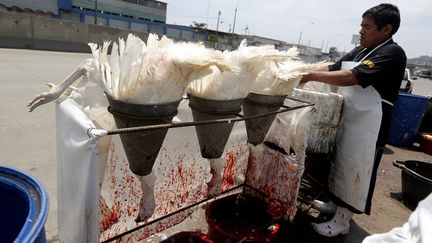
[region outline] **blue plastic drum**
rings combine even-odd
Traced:
[[[392,116],[390,131],[388,142],[390,144],[403,147],[408,147],[412,146],[419,133],[419,129],[424,115],[429,102],[428,98],[424,96],[402,93],[400,93],[398,98],[395,104],[394,104]]]
[[[48,215],[48,197],[46,192],[40,182],[30,175],[18,170],[8,167],[0,166],[0,241],[3,242],[46,242],[45,230],[44,226]]]

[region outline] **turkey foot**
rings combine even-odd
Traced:
[[[154,190],[155,176],[152,174],[150,174],[146,176],[137,176],[141,184],[142,194],[142,196],[139,205],[139,211],[137,216],[135,220],[137,223],[146,221],[147,220],[152,216],[155,210],[156,206],[156,204],[154,196]]]

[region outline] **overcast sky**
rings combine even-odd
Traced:
[[[314,47],[327,49],[331,46],[335,46],[341,51],[349,51],[355,46],[351,43],[352,35],[357,34],[360,28],[361,16],[367,9],[382,2],[379,1],[365,0],[359,1],[341,0],[206,0],[161,0],[168,3],[167,16],[167,24],[189,25],[194,21],[208,24],[209,29],[216,29],[218,12],[221,11],[219,30],[228,32],[230,25],[233,26],[235,9],[237,8],[237,15],[235,25],[235,32],[239,34],[247,34],[261,36],[281,40],[290,43],[298,43],[300,34],[302,32],[301,43],[305,45],[309,44]],[[397,5],[401,13],[401,27],[394,37],[395,41],[404,48],[408,58],[418,57],[424,55],[432,56],[432,0],[388,0],[387,2]]]

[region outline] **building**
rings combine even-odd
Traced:
[[[96,24],[104,26],[141,32],[154,33],[167,36],[174,39],[180,39],[192,41],[203,41],[207,40],[207,34],[192,27],[166,24],[167,3],[153,0],[36,0],[0,0],[0,10],[35,15],[40,15],[83,24]]]
[[[57,0],[40,0],[36,1],[32,0],[31,1],[27,0],[0,0],[0,11],[9,11],[36,15],[53,17],[58,15],[58,9]]]
[[[209,47],[221,50],[235,50],[243,39],[247,39],[249,45],[273,45],[279,50],[286,50],[297,45],[301,59],[307,62],[314,62],[326,59],[330,59],[329,55],[322,54],[321,49],[302,45],[289,44],[283,41],[254,35],[240,35],[203,28],[166,24],[167,14],[167,3],[153,0],[0,0],[0,12],[14,12],[51,18],[49,22],[43,22],[42,27],[37,25],[42,20],[35,20],[39,17],[31,17],[28,21],[28,25],[20,25],[20,32],[15,27],[19,21],[11,17],[4,18],[11,20],[10,26],[3,26],[3,36],[0,28],[0,46],[12,47],[27,46],[35,49],[39,40],[47,42],[43,48],[48,49],[53,45],[50,41],[62,41],[61,48],[73,51],[77,49],[67,47],[74,43],[85,44],[90,41],[98,41],[118,38],[117,31],[122,30],[123,35],[131,31],[137,33],[156,33],[176,40],[195,41],[203,41]],[[87,33],[82,27],[89,27],[91,33]],[[61,23],[69,23],[67,29]],[[81,38],[76,37],[76,33],[80,33]],[[85,38],[85,36],[94,36],[94,38]],[[99,28],[94,25],[102,26],[107,28]],[[18,38],[23,44],[19,45]],[[83,49],[82,45],[78,49]],[[333,55],[332,59],[337,56]]]
[[[97,24],[122,28],[127,28],[132,23],[141,23],[133,20],[142,20],[147,22],[164,23],[166,22],[166,14],[167,4],[162,2],[151,0],[69,0],[58,0],[59,15],[57,16],[61,19],[66,19],[89,24],[95,23],[95,16],[97,16]]]

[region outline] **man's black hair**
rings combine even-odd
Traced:
[[[400,24],[400,13],[398,7],[392,4],[390,4],[384,3],[371,8],[366,11],[362,16],[363,18],[367,17],[372,18],[377,26],[378,30],[380,30],[389,23],[392,27],[392,30],[391,35],[395,34],[399,28]]]

